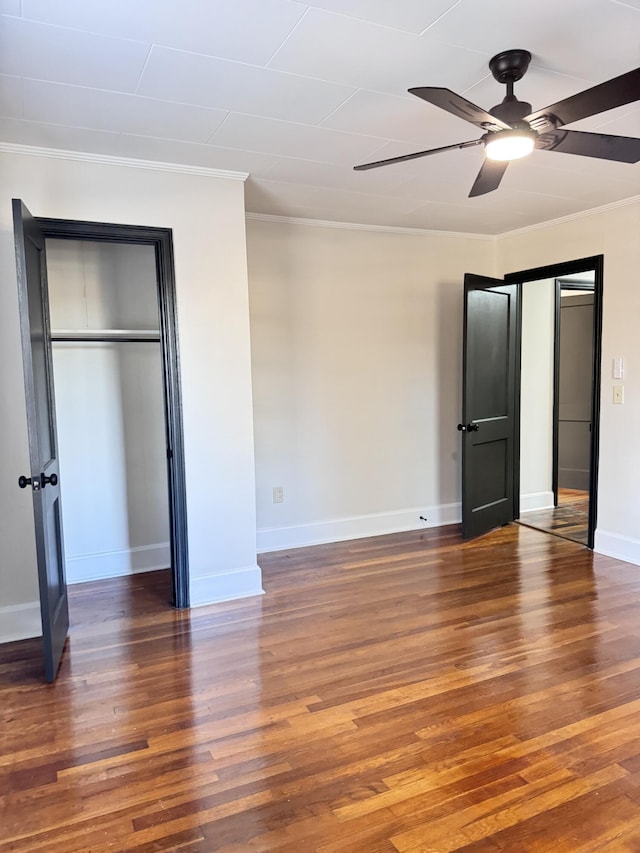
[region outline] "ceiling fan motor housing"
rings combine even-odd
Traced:
[[[490,113],[513,127],[519,124],[528,129],[530,125],[522,120],[532,112],[531,104],[518,100],[513,96],[507,96],[501,103],[491,108]]]

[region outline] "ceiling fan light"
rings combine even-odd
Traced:
[[[503,161],[508,161],[524,157],[531,153],[534,147],[535,141],[535,135],[529,131],[519,130],[506,130],[492,134],[485,144],[485,151],[486,157],[492,160]]]

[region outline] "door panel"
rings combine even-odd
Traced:
[[[558,426],[558,487],[563,488],[589,490],[591,443],[591,421],[593,373],[593,326],[594,296],[590,295],[562,296],[560,311]]]
[[[589,491],[591,445],[590,424],[583,422],[560,421],[558,427],[558,488],[573,489]]]
[[[509,366],[507,348],[508,343],[502,331],[509,323],[510,295],[499,291],[473,289],[467,293],[467,312],[472,318],[467,327],[467,345],[472,358],[473,381],[468,383],[468,404],[476,419],[490,419],[497,416],[505,416],[508,411],[507,391]]]
[[[518,308],[518,290],[515,284],[507,285],[501,280],[467,274],[465,278],[464,353],[462,448],[463,481],[462,496],[463,538],[473,538],[514,519],[514,465],[516,345]]]
[[[484,475],[475,479],[470,485],[470,492],[469,497],[474,507],[487,507],[504,499],[508,482],[507,448],[504,440],[492,441],[483,441],[476,438],[471,445],[470,455],[472,464],[483,465]]]
[[[69,623],[64,561],[64,553],[53,383],[46,272],[45,239],[36,222],[21,201],[13,199],[14,228],[29,447],[30,470],[26,486],[32,491],[46,678],[49,682],[55,679],[67,636]]]

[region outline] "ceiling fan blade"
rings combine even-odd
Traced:
[[[559,129],[553,132],[541,134],[536,141],[536,149],[562,152],[627,163],[636,163],[640,161],[640,139],[613,135]]]
[[[358,165],[353,167],[355,171],[362,171],[383,166],[407,161],[454,149],[461,149],[478,145],[482,143],[481,139],[436,148],[399,156],[369,163]]]
[[[470,192],[468,197],[473,197],[488,193],[497,189],[507,168],[509,161],[499,161],[491,160],[486,158],[478,174]]]
[[[536,121],[546,116],[552,116],[555,120],[557,125],[563,126],[608,110],[634,102],[640,98],[640,67],[633,70],[530,114],[524,118],[535,128]]]
[[[408,92],[438,107],[485,130],[491,130],[510,129],[510,125],[475,105],[463,97],[446,88],[432,87],[416,87],[408,89]]]

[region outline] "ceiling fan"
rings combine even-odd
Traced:
[[[516,98],[513,91],[514,84],[525,75],[532,56],[527,50],[515,49],[499,53],[490,60],[489,67],[497,82],[506,84],[507,91],[503,101],[488,112],[448,89],[436,87],[419,87],[408,89],[410,93],[471,123],[485,131],[484,135],[477,139],[355,166],[356,172],[419,158],[449,150],[484,145],[486,158],[469,193],[469,197],[479,196],[497,189],[510,161],[526,156],[534,149],[562,152],[628,163],[640,162],[640,139],[606,134],[566,130],[563,126],[640,99],[640,67],[532,113],[531,105]]]

